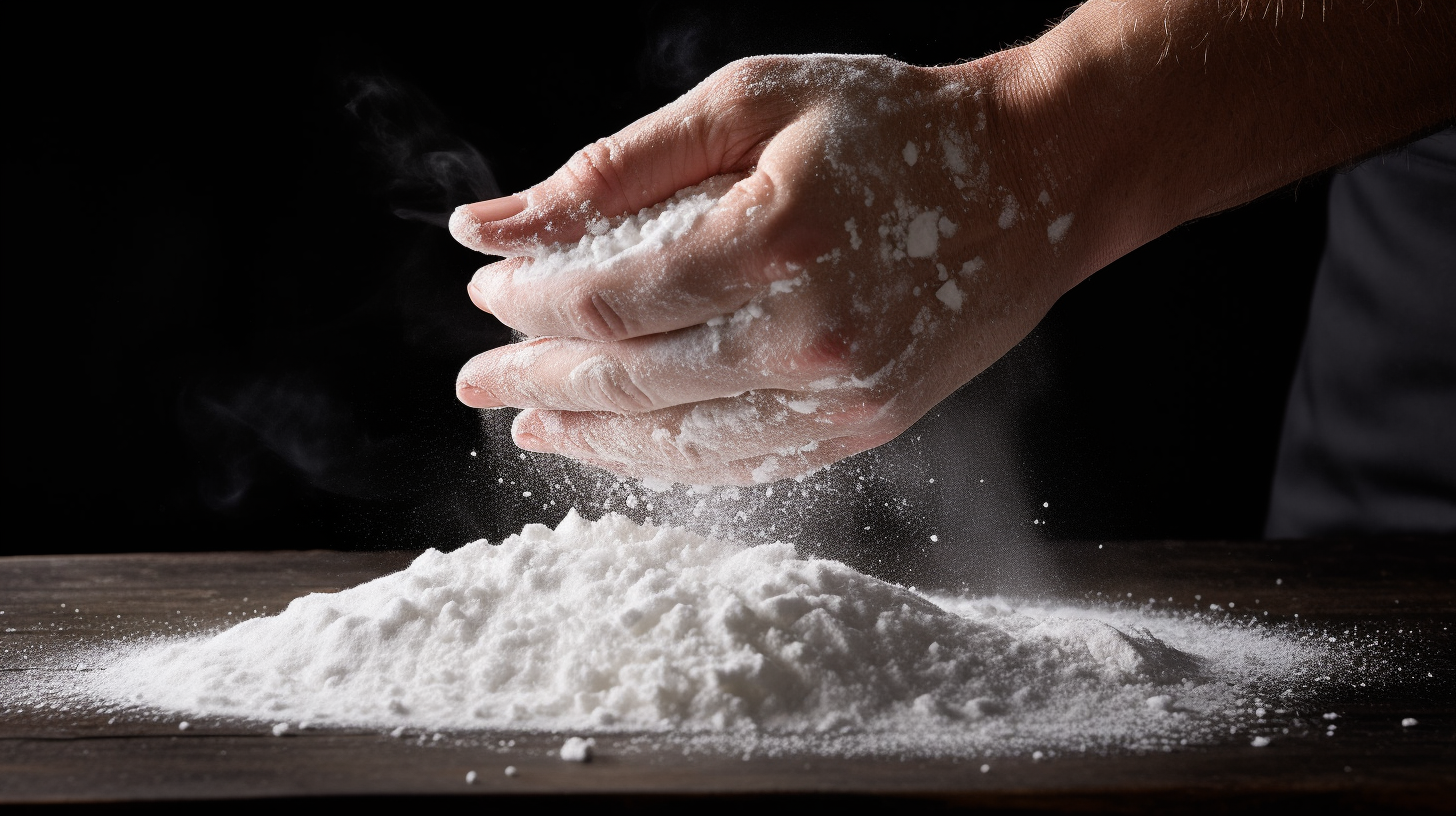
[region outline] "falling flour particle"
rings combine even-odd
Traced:
[[[429,549],[404,570],[346,590],[301,596],[276,616],[252,618],[220,633],[115,647],[77,681],[100,704],[261,720],[289,714],[319,725],[443,729],[497,729],[576,732],[647,731],[678,739],[813,740],[799,747],[845,753],[899,750],[982,754],[1155,745],[1213,740],[1241,720],[1234,702],[1254,680],[1282,686],[1319,659],[1319,647],[1268,631],[1114,610],[1016,605],[1002,600],[929,595],[872,578],[836,561],[799,557],[788,543],[749,546],[701,537],[682,529],[642,526],[614,513],[592,522],[571,511],[555,530],[533,524],[495,546],[480,540],[447,554]],[[560,748],[567,760],[591,741],[577,736]],[[1177,707],[1149,704],[1160,694],[1177,698]]]
[[[913,142],[907,142],[902,151],[902,156],[907,165],[912,166],[916,164],[918,156],[918,150],[916,146]]]
[[[518,772],[516,767],[507,765],[504,770],[504,774],[509,777],[513,777],[517,775]]]
[[[1401,724],[1404,727],[1413,727],[1418,725],[1418,720],[1414,718],[1406,718],[1402,719]]]
[[[187,731],[190,727],[190,723],[187,721],[180,721],[177,728],[181,731]]]
[[[1050,222],[1047,228],[1047,235],[1050,243],[1055,244],[1061,241],[1068,231],[1073,221],[1074,214],[1070,213],[1061,216]]]
[[[472,770],[467,772],[465,776],[465,780],[467,784],[474,784],[477,779],[477,775],[476,771]]]
[[[592,757],[595,741],[591,739],[585,739],[578,737],[569,737],[560,748],[559,753],[562,760],[573,762],[588,762]]]
[[[1252,747],[1260,748],[1265,747],[1271,744],[1271,739],[1263,736],[1257,736],[1252,739],[1251,743]]]

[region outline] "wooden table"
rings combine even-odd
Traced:
[[[434,807],[479,808],[478,795],[506,796],[495,804],[535,804],[542,794],[574,794],[574,804],[635,810],[726,809],[772,803],[863,804],[872,800],[915,801],[920,807],[1142,811],[1286,810],[1293,805],[1380,811],[1453,811],[1456,803],[1456,541],[1377,541],[1360,543],[1074,543],[1049,548],[1064,598],[1194,596],[1268,610],[1272,622],[1392,624],[1419,632],[1434,679],[1351,692],[1317,704],[1342,713],[1336,737],[1326,737],[1318,724],[1261,749],[1245,740],[1166,753],[999,760],[983,775],[977,762],[938,760],[723,757],[652,751],[622,736],[599,739],[597,758],[589,764],[566,763],[553,756],[562,736],[503,733],[388,736],[374,730],[307,730],[279,739],[264,724],[201,718],[180,732],[176,720],[103,715],[91,710],[17,712],[11,702],[26,684],[55,683],[76,667],[55,662],[66,650],[131,634],[198,625],[208,627],[282,607],[304,593],[338,590],[406,566],[411,553],[280,552],[2,558],[0,570],[0,803],[160,803],[233,798],[432,794]],[[1401,728],[1402,717],[1416,717],[1420,726]]]

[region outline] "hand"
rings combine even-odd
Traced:
[[[581,151],[550,179],[517,196],[460,208],[450,226],[459,241],[483,252],[511,257],[480,269],[469,286],[472,301],[530,339],[477,356],[458,375],[458,397],[474,407],[519,406],[512,437],[524,449],[563,454],[626,475],[695,484],[756,483],[800,476],[891,439],[1018,342],[1080,276],[1078,219],[1056,144],[1031,140],[1036,90],[1024,81],[1011,51],[969,65],[943,69],[915,68],[883,57],[761,57],[728,65],[680,100]],[[704,180],[705,200],[718,199],[681,236],[595,261],[563,265],[550,248],[595,238],[617,217],[636,213]]]

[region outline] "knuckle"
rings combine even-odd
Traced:
[[[791,369],[805,372],[817,378],[825,376],[856,376],[859,362],[852,341],[842,332],[834,330],[819,330],[788,359]]]
[[[573,371],[571,377],[574,389],[581,396],[583,403],[592,408],[622,414],[640,413],[653,410],[657,407],[653,398],[641,385],[626,366],[617,361],[602,357],[595,357],[584,362]]]
[[[623,184],[624,178],[621,168],[621,157],[623,152],[616,138],[611,136],[601,138],[578,151],[566,165],[566,169],[578,186],[594,190],[602,190],[612,195],[623,195],[627,188]]]
[[[784,58],[768,56],[751,56],[729,63],[706,79],[699,87],[702,100],[725,115],[750,113],[763,102],[782,97],[784,90],[781,83],[775,81],[784,63]]]
[[[580,337],[600,341],[615,341],[630,337],[630,328],[620,314],[602,293],[595,291],[583,291],[575,294],[569,302],[566,311],[567,322]]]
[[[729,63],[723,70],[728,77],[739,82],[758,82],[768,78],[784,60],[779,57],[760,55],[741,58]]]

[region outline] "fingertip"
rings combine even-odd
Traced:
[[[546,427],[540,416],[540,412],[534,409],[526,409],[516,416],[512,424],[511,433],[513,442],[520,448],[536,452],[549,453],[557,452],[555,447],[546,440]]]
[[[459,243],[469,248],[482,251],[482,244],[479,237],[479,230],[482,224],[463,206],[457,208],[450,216],[448,227],[451,236]]]
[[[491,222],[503,220],[523,212],[527,207],[526,199],[518,195],[510,195],[462,206],[456,210],[467,211],[472,218],[479,222]]]
[[[520,195],[511,195],[476,203],[459,206],[451,215],[449,222],[449,232],[461,244],[481,252],[488,252],[489,248],[483,239],[482,232],[487,225],[510,218],[527,210],[527,201]]]
[[[477,284],[478,277],[470,282],[467,286],[467,294],[473,304],[482,311],[488,313],[492,313],[483,293]]]
[[[456,389],[457,398],[463,403],[471,407],[481,409],[504,408],[504,403],[493,395],[490,391],[479,386],[463,382],[457,382]]]

